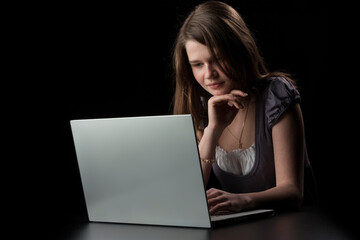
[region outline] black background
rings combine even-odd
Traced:
[[[42,6],[42,10],[31,13],[31,22],[23,21],[22,26],[26,30],[22,36],[28,39],[27,44],[18,47],[23,49],[29,67],[22,70],[29,72],[33,78],[22,85],[24,99],[20,106],[15,107],[16,111],[33,120],[26,125],[20,124],[27,132],[22,139],[29,147],[29,156],[26,162],[31,165],[33,181],[30,188],[34,190],[34,211],[44,210],[46,221],[51,224],[49,228],[60,233],[69,230],[78,223],[87,220],[86,210],[69,121],[73,119],[171,114],[171,101],[174,90],[171,57],[174,40],[181,24],[187,15],[200,1],[122,1],[116,4],[96,3],[70,4],[61,3]],[[291,73],[297,81],[302,98],[302,105],[308,149],[318,184],[320,206],[336,219],[343,223],[348,210],[356,209],[352,183],[348,177],[348,162],[355,158],[343,150],[348,141],[341,134],[344,121],[339,116],[347,111],[340,108],[338,101],[333,100],[334,91],[343,91],[334,86],[336,80],[332,63],[334,57],[333,46],[330,42],[334,35],[334,27],[330,21],[332,17],[327,6],[320,1],[286,0],[236,0],[227,2],[238,10],[253,33],[266,64],[270,70],[281,70]]]

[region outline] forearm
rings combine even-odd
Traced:
[[[200,158],[206,160],[204,159],[211,160],[215,160],[215,151],[218,140],[221,134],[221,131],[216,130],[212,127],[208,127],[204,129],[204,132],[200,142],[199,143],[199,148]],[[207,185],[211,171],[211,166],[212,164],[201,161],[204,181],[205,186],[208,186]]]
[[[199,143],[199,147],[200,157],[203,159],[214,159],[215,157],[215,149],[218,142],[219,136],[220,138],[221,132],[219,131],[217,131],[210,127],[206,127],[204,130],[204,132],[200,142]]]
[[[256,192],[253,193],[241,194],[249,199],[248,204],[245,208],[249,209],[252,208],[279,208],[283,209],[288,208],[296,209],[300,208],[302,203],[303,195],[302,191],[297,186],[290,184],[286,184],[277,186],[264,191]]]

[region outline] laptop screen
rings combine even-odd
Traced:
[[[200,227],[211,227],[210,222],[195,133],[191,115],[170,115],[167,116],[72,120],[71,125],[89,219],[90,221],[179,226]]]

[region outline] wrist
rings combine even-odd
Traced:
[[[211,136],[212,139],[216,142],[218,142],[218,140],[220,137],[224,129],[218,126],[211,125],[209,124],[204,130],[204,135],[206,134]]]
[[[205,128],[201,140],[199,144],[199,150],[201,159],[206,159],[210,160],[215,159],[215,149],[218,142],[219,138],[221,135],[216,129],[212,129],[214,128],[208,126],[208,127]]]
[[[214,158],[206,159],[202,158],[201,157],[201,162],[207,164],[211,165],[217,160]]]
[[[241,201],[242,203],[242,207],[245,211],[246,210],[257,208],[256,204],[255,203],[254,199],[251,193],[249,194],[250,193],[246,193],[244,194],[239,194],[240,203]]]

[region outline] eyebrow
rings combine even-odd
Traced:
[[[189,63],[192,64],[201,62],[201,60],[189,60]],[[209,60],[215,60],[215,61],[219,59],[220,58],[216,55]]]
[[[202,61],[196,60],[189,60],[189,63],[192,64],[201,62]]]

